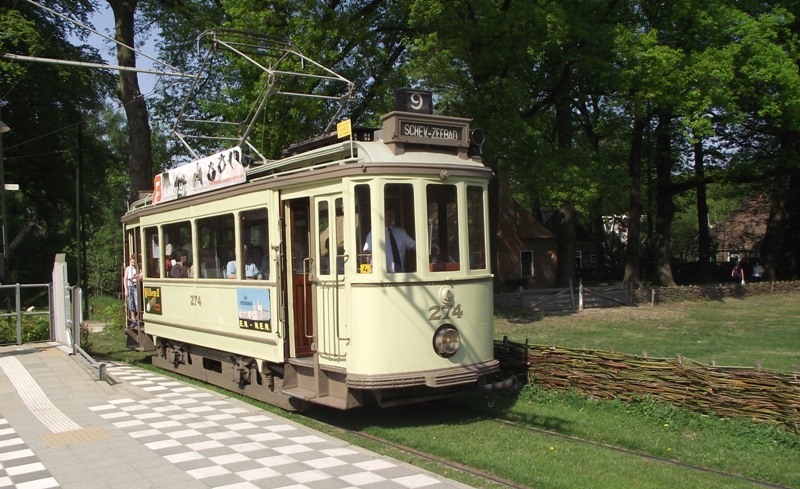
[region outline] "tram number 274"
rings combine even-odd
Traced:
[[[463,313],[460,303],[454,306],[446,305],[441,306],[435,305],[428,309],[431,313],[429,317],[429,321],[446,320],[450,319],[451,316],[459,319],[463,317]]]

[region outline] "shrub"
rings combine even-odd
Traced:
[[[123,302],[117,302],[108,305],[102,313],[103,320],[107,324],[106,328],[110,330],[122,330],[126,321],[125,314],[125,308]]]

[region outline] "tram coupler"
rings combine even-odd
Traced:
[[[501,391],[508,390],[519,391],[521,385],[519,381],[515,375],[512,375],[511,377],[503,381],[483,385],[478,387],[478,392],[486,394]]]

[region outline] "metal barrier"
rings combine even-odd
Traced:
[[[22,345],[22,336],[21,325],[23,316],[48,316],[51,335],[50,340],[52,340],[53,323],[52,308],[53,303],[52,284],[18,284],[0,285],[0,291],[14,290],[15,298],[15,305],[14,312],[8,312],[12,308],[7,303],[6,312],[0,314],[0,318],[16,317],[16,345]],[[21,303],[21,288],[46,288],[48,295],[48,303],[50,307],[48,311],[23,311]]]
[[[81,357],[97,374],[99,380],[107,380],[106,364],[102,363],[98,363],[86,352],[80,347],[80,336],[83,319],[83,312],[82,289],[77,286],[66,286],[65,289],[71,293],[71,301],[70,316],[67,320],[67,326],[72,335],[72,356]]]

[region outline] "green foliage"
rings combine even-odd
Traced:
[[[48,316],[23,316],[21,320],[21,341],[24,343],[46,341],[50,339],[50,325]],[[0,321],[0,344],[16,344],[16,317],[11,318],[3,318]]]
[[[125,305],[122,301],[110,304],[104,309],[100,315],[106,324],[106,328],[112,331],[120,331],[123,329],[126,322],[125,311]]]

